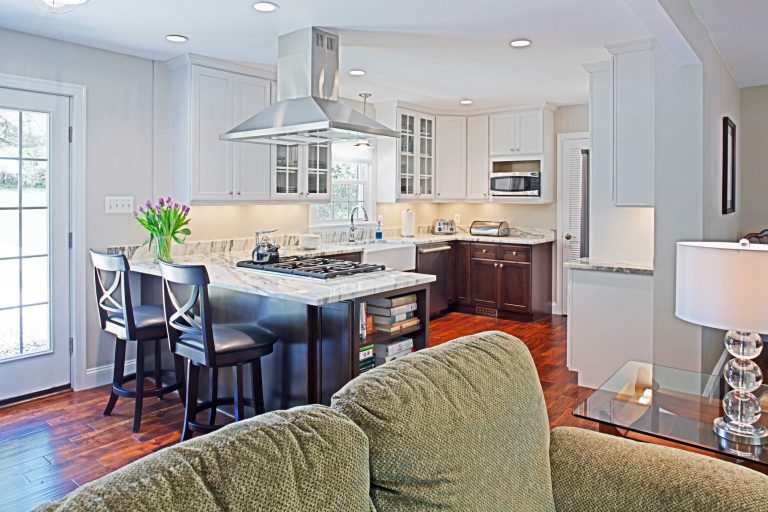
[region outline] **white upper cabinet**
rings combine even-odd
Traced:
[[[467,128],[466,151],[467,155],[466,178],[466,200],[489,200],[489,176],[490,170],[489,147],[489,115],[480,115],[478,116],[471,116],[467,118]]]
[[[171,187],[173,194],[181,201],[208,204],[252,203],[271,200],[272,159],[270,146],[222,141],[218,137],[271,104],[273,80],[247,74],[259,72],[249,68],[195,56],[184,56],[166,63],[169,96],[168,113],[168,145],[170,149]]]
[[[330,198],[331,176],[330,177],[331,157],[330,144],[312,144],[308,145],[278,145],[274,147],[275,160],[273,166],[272,180],[273,186],[271,197],[275,200],[318,202],[327,202]]]
[[[435,121],[436,127],[436,135],[435,144],[436,152],[435,159],[436,181],[435,200],[464,200],[467,193],[467,184],[466,180],[467,172],[467,119],[463,116],[437,116]]]
[[[270,145],[241,143],[229,143],[233,148],[233,164],[234,168],[233,179],[233,188],[236,200],[257,201],[269,200],[270,196],[270,182],[271,150]],[[243,76],[237,76],[235,82],[234,127],[242,122],[271,104],[270,82],[258,78]]]
[[[654,104],[654,58],[652,41],[639,41],[606,47],[612,55],[613,77],[613,151],[614,201],[617,206],[654,206],[655,133]]]
[[[543,110],[539,109],[527,110],[498,113],[490,115],[490,156],[510,156],[540,154],[544,151],[543,132]]]

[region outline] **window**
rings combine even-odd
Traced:
[[[346,155],[347,152],[339,151],[340,155],[336,157],[336,147],[334,147],[334,160],[331,171],[332,183],[330,203],[312,205],[310,223],[312,227],[319,227],[345,224],[349,222],[350,213],[355,206],[361,205],[369,212],[369,219],[374,220],[374,215],[371,186],[372,170],[372,161],[369,154],[366,158],[357,159]]]

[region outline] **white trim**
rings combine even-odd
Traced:
[[[646,38],[637,40],[607,45],[605,47],[608,52],[613,55],[643,51],[653,49],[654,45],[654,38]]]
[[[585,139],[590,140],[590,132],[573,132],[569,133],[557,133],[557,199],[556,203],[557,207],[557,224],[555,246],[556,253],[555,262],[554,284],[555,288],[554,300],[551,313],[560,315],[567,314],[563,309],[564,300],[563,293],[563,285],[566,274],[563,264],[563,241],[561,237],[565,230],[562,222],[564,198],[563,195],[564,173],[563,168],[562,145],[565,140],[580,140]]]
[[[710,396],[715,387],[720,381],[722,374],[724,365],[728,359],[729,354],[727,350],[723,350],[722,354],[711,373],[710,377],[708,378],[707,383],[704,389],[703,396]]]
[[[260,78],[271,81],[276,81],[277,77],[277,71],[275,66],[267,65],[262,66],[248,65],[203,56],[195,54],[187,54],[176,57],[164,62],[169,70],[177,69],[184,66],[197,66]]]
[[[73,141],[70,145],[70,230],[73,236],[73,244],[70,254],[70,336],[74,339],[73,352],[70,358],[70,379],[72,388],[77,390],[86,388],[86,246],[85,209],[81,205],[85,204],[86,184],[86,86],[0,73],[0,87],[32,92],[66,96],[70,98],[70,124],[73,128]]]
[[[604,61],[589,63],[582,65],[583,69],[589,73],[599,72],[606,71],[610,71],[612,68],[612,63],[609,59],[608,61]]]
[[[113,377],[114,364],[108,364],[101,366],[87,369],[85,373],[85,384],[83,389],[86,389],[101,386],[112,383]],[[126,360],[124,373],[127,375],[135,372],[135,359],[130,360]]]

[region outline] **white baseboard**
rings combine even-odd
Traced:
[[[114,365],[110,364],[101,366],[90,368],[86,370],[85,389],[96,387],[112,383]],[[125,361],[125,374],[135,373],[135,359]]]

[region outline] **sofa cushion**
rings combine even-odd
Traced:
[[[552,431],[551,459],[555,504],[558,512],[617,512],[680,512],[729,511],[752,512],[765,511],[768,503],[768,477],[750,469],[728,462],[674,448],[648,444],[571,427],[558,427]]]
[[[313,511],[324,510],[373,511],[369,496],[368,444],[365,435],[348,419],[327,407],[316,405],[269,413],[227,426],[216,432],[190,440],[148,456],[75,491],[59,502],[42,507],[43,511],[130,511],[151,510],[176,511],[244,511],[259,510],[282,511]]]
[[[529,512],[554,510],[549,463],[549,426],[543,395],[536,370],[527,348],[519,339],[501,332],[487,332],[457,339],[434,348],[420,351],[367,372],[349,383],[332,397],[332,406],[352,419],[368,436],[370,445],[371,494],[378,511],[497,511],[524,510]]]

